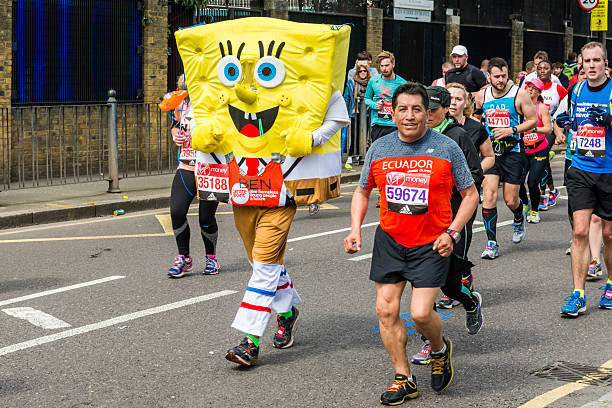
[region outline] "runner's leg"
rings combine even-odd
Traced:
[[[406,281],[394,283],[383,283],[375,282],[377,295],[376,304],[376,310],[379,320],[381,338],[386,350],[390,357],[396,373],[410,376],[410,368],[406,351],[406,346],[408,337],[399,313],[402,294],[406,285]],[[435,299],[435,293],[428,306],[428,310],[432,311],[431,306]]]

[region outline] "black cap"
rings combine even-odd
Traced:
[[[446,107],[450,106],[451,101],[451,97],[449,92],[446,88],[439,86],[427,86],[426,89],[428,95],[429,101],[429,109],[436,109],[441,106]]]

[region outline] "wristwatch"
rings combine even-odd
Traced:
[[[533,133],[539,133],[537,131],[537,127],[534,127],[533,129]]]
[[[456,231],[451,229],[447,229],[446,232],[453,240],[454,243],[457,244],[461,238],[461,237],[460,233]]]
[[[513,134],[517,134],[518,132],[517,128],[516,126],[512,126],[512,128]]]

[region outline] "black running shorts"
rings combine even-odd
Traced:
[[[488,175],[496,175],[500,176],[500,181],[511,184],[520,185],[522,181],[522,177],[526,162],[526,157],[524,152],[510,152],[499,156],[495,156],[495,164],[483,174]]]
[[[574,211],[585,209],[592,209],[595,214],[608,221],[612,221],[612,174],[608,173],[594,173],[585,171],[570,167],[567,172],[567,189],[570,208]]]
[[[565,159],[564,172],[564,181],[563,185],[566,186],[567,186],[567,173],[572,164],[572,160],[567,158]]]
[[[440,287],[444,285],[450,268],[450,257],[443,257],[436,251],[432,249],[433,243],[408,249],[397,242],[378,225],[375,236],[370,275],[370,280],[381,283],[395,283],[405,281],[409,281],[414,288]]]

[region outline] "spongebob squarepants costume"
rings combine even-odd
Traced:
[[[342,95],[350,34],[350,27],[299,23],[269,18],[254,17],[191,27],[175,33],[179,51],[183,61],[195,122],[192,132],[192,146],[199,151],[197,170],[199,199],[226,201],[232,202],[236,226],[243,240],[252,268],[252,274],[232,327],[247,334],[262,336],[273,309],[278,313],[288,312],[301,300],[283,264],[288,233],[297,205],[319,203],[339,196],[341,164],[339,131],[350,122]]]

